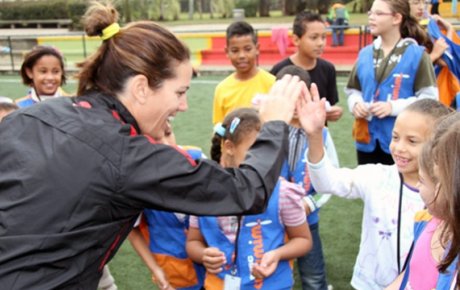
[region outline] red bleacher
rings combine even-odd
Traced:
[[[370,42],[371,37],[368,34],[366,38],[363,34],[356,30],[347,32],[344,39],[344,46],[332,47],[332,35],[328,33],[327,40],[327,44],[324,50],[322,57],[330,61],[336,65],[353,65],[358,55],[360,48]],[[259,33],[258,39],[260,46],[259,64],[262,65],[269,66],[273,65],[296,51],[296,49],[289,36],[289,44],[287,48],[286,55],[282,56],[276,44],[271,41],[271,33]],[[225,35],[213,36],[211,42],[211,48],[202,51],[202,65],[231,65],[226,55],[224,50],[226,43]]]

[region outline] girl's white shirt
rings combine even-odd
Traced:
[[[308,163],[312,184],[318,192],[329,193],[349,199],[362,199],[364,204],[360,248],[355,265],[351,285],[356,289],[370,290],[375,289],[382,289],[389,285],[398,276],[397,255],[397,236],[399,193],[401,183],[397,167],[393,165],[370,164],[359,166],[355,169],[341,168],[335,168],[325,154],[322,160],[317,164]],[[404,263],[413,239],[413,229],[415,213],[424,208],[424,204],[418,192],[406,186],[403,186],[402,213],[400,247],[401,245],[400,260],[401,268]]]

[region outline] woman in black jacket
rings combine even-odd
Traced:
[[[261,116],[265,123],[256,142],[250,151],[243,165],[236,169],[223,169],[212,161],[195,161],[171,147],[153,141],[162,137],[168,119],[187,109],[186,92],[189,87],[192,73],[188,49],[169,31],[151,22],[137,22],[120,29],[117,23],[118,14],[112,7],[94,3],[85,14],[85,29],[90,36],[100,35],[103,41],[97,52],[80,64],[78,98],[56,98],[16,112],[6,118],[0,125],[0,284],[5,289],[96,289],[103,266],[110,260],[131,229],[136,218],[144,207],[200,215],[225,215],[255,213],[263,211],[278,178],[281,165],[287,154],[287,123],[292,116],[298,96],[309,93],[296,77],[287,77],[276,84],[261,108]]]

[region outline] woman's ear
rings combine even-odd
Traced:
[[[151,90],[148,84],[148,78],[143,75],[139,74],[139,75],[134,76],[128,84],[128,88],[131,95],[139,104],[145,104],[147,101],[149,95],[149,91]]]

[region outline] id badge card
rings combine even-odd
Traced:
[[[226,274],[224,280],[224,290],[240,290],[241,288],[241,278],[236,276]]]

